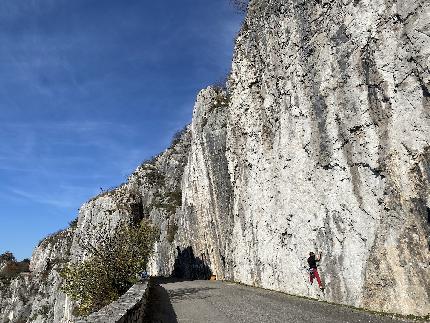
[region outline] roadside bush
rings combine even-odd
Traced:
[[[83,239],[79,242],[82,248],[93,256],[79,263],[70,264],[59,272],[64,280],[62,290],[79,304],[75,312],[80,316],[85,316],[100,309],[115,300],[127,291],[136,281],[136,273],[145,269],[149,258],[152,252],[154,243],[157,238],[158,233],[150,223],[144,220],[141,223],[134,227],[124,225],[119,229],[115,235],[111,237],[107,235],[102,241],[98,241],[96,246],[92,245],[90,241]]]

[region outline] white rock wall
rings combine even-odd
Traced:
[[[231,197],[231,184],[228,172],[225,152],[228,104],[229,100],[224,90],[209,87],[198,95],[193,114],[193,120],[191,126],[191,146],[187,164],[185,168],[182,182],[183,200],[182,213],[179,217],[179,228],[180,244],[184,247],[191,246],[196,257],[207,265],[211,267],[213,274],[222,279],[229,275],[226,272],[228,267],[227,258],[232,230],[232,225],[230,209]]]
[[[233,187],[233,207],[234,225],[232,242],[233,278],[242,282],[302,295],[320,297],[336,302],[407,314],[427,315],[430,311],[429,225],[427,215],[429,203],[430,100],[429,96],[430,2],[380,1],[297,1],[253,1],[237,44],[231,79],[231,98],[227,136],[227,156]],[[305,268],[307,255],[310,250],[321,250],[324,255],[321,271],[327,286],[324,296],[308,285]]]

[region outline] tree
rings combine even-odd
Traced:
[[[15,256],[10,251],[6,251],[6,252],[0,255],[0,262],[12,262],[16,261]]]
[[[15,257],[11,252],[6,252],[0,255],[0,282],[8,284],[15,278],[19,276],[22,273],[26,273],[30,271],[29,268],[30,263],[29,259],[25,259],[22,261],[18,262]]]
[[[91,243],[88,238],[81,238],[79,242],[84,251],[92,255],[87,259],[81,262],[73,263],[61,270],[60,274],[64,280],[62,290],[78,303],[76,314],[85,316],[109,304],[127,291],[136,281],[136,273],[145,269],[149,258],[152,252],[154,243],[157,238],[158,233],[150,223],[144,220],[136,226],[122,225],[112,237],[108,234],[98,241],[96,246]]]
[[[187,130],[187,126],[184,126],[182,129],[177,131],[173,136],[170,147],[172,147],[179,143],[182,137],[186,132]]]

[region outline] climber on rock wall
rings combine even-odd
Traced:
[[[324,291],[324,287],[321,282],[317,267],[317,261],[318,263],[321,259],[321,257],[322,253],[320,251],[319,256],[317,259],[314,252],[310,252],[309,254],[309,258],[307,259],[309,266],[310,283],[312,286],[314,278],[316,278],[317,281],[320,289],[323,291]]]

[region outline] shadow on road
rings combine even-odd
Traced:
[[[168,291],[161,285],[166,284],[194,280],[209,279],[212,273],[209,267],[206,263],[204,253],[200,257],[196,257],[191,246],[181,249],[177,246],[177,256],[175,260],[172,277],[168,278],[154,278],[149,291],[148,305],[145,311],[145,317],[144,322],[157,323],[173,323],[177,322],[177,316],[172,305],[172,301],[175,303],[182,300],[199,299],[203,299],[209,297],[204,292],[211,289],[206,287],[198,288],[175,288]]]
[[[172,284],[176,282],[180,283],[187,280],[172,278],[154,278],[150,288],[147,308],[146,308],[143,322],[152,323],[178,323],[177,316],[174,310],[172,303],[176,303],[184,300],[203,299],[211,297],[204,292],[214,289],[209,287],[193,288],[179,288],[167,291],[161,284]]]
[[[147,306],[145,318],[144,318],[143,322],[152,323],[177,323],[177,317],[172,305],[169,295],[165,288],[164,288],[158,284],[154,284],[150,290],[148,306]]]

